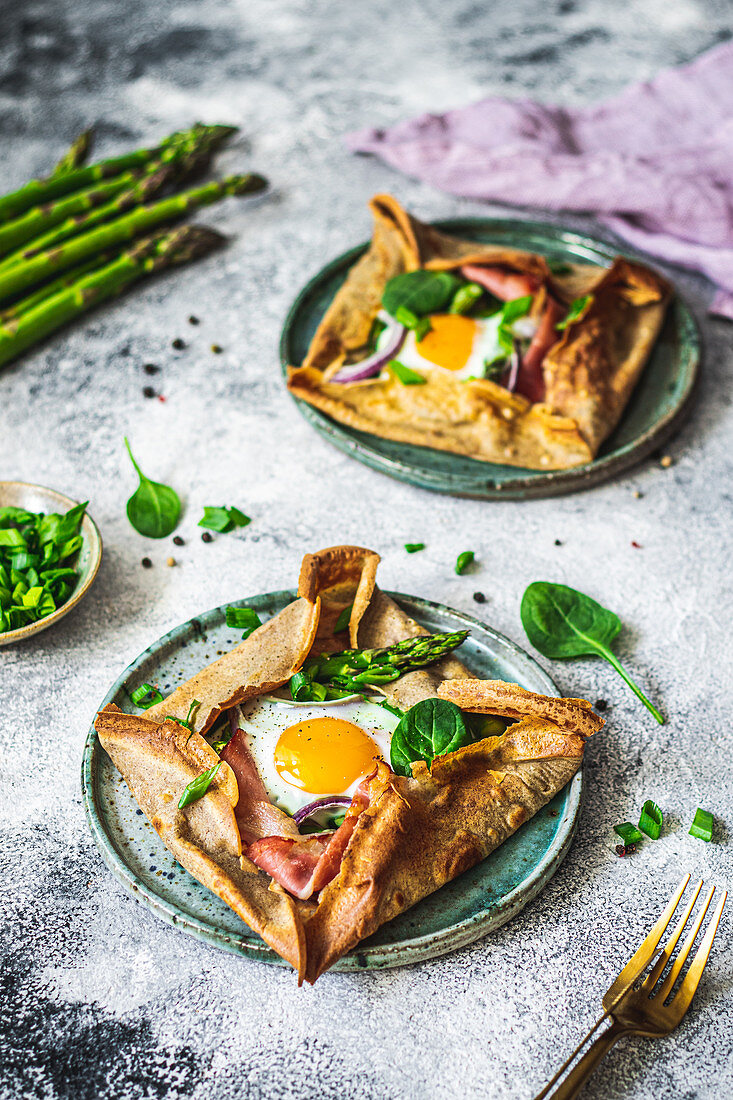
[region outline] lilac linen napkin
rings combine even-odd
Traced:
[[[727,43],[704,54],[688,65],[660,72],[652,81],[630,86],[617,97],[587,108],[550,107],[532,101],[491,98],[439,115],[430,114],[398,124],[389,130],[368,129],[346,137],[348,147],[355,152],[377,154],[390,165],[459,196],[553,209],[593,213],[630,244],[664,260],[702,272],[718,286],[710,311],[733,319],[733,43]]]

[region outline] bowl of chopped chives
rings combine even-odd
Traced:
[[[0,481],[0,646],[23,640],[55,623],[79,603],[95,579],[102,557],[102,540],[96,525],[86,512],[86,503],[79,503],[58,492],[38,485],[17,481]]]

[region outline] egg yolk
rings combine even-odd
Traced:
[[[462,369],[469,359],[477,329],[476,321],[459,314],[448,314],[430,316],[431,329],[422,340],[416,342],[416,348],[422,357],[446,369],[456,371]]]
[[[286,728],[280,736],[275,749],[274,760],[276,770],[286,782],[300,789],[317,794],[341,794],[355,781],[369,773],[380,754],[376,743],[358,726],[346,720],[329,717],[320,717],[303,721]]]

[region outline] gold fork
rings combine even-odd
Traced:
[[[553,1100],[571,1100],[576,1097],[601,1060],[621,1037],[635,1035],[653,1038],[668,1034],[679,1024],[689,1007],[708,959],[726,900],[728,891],[723,891],[705,935],[679,988],[667,1005],[663,1003],[670,998],[715,894],[714,885],[709,891],[680,951],[664,981],[658,984],[682,935],[703,886],[702,880],[698,883],[667,944],[649,973],[639,985],[639,980],[656,953],[658,945],[673,916],[690,880],[688,873],[680,884],[651,931],[603,997],[604,1013],[548,1084],[534,1100],[543,1100],[601,1024],[610,1017],[613,1023],[594,1040],[593,1044],[551,1096]]]

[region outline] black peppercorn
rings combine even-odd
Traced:
[[[173,539],[174,544],[178,546],[184,546],[184,539],[179,535],[175,535]]]
[[[144,557],[141,561],[142,567],[147,569],[152,567],[152,560],[148,557]]]
[[[175,338],[172,342],[172,347],[176,350],[183,350],[186,346],[185,342],[180,338]]]
[[[607,709],[608,705],[607,701],[604,699],[599,699],[595,701],[594,707],[598,711],[604,711]]]
[[[213,536],[206,530],[201,537],[203,542],[209,543],[213,540]]]
[[[476,603],[481,604],[486,603],[486,595],[482,592],[478,591],[473,593],[473,599]]]
[[[554,541],[554,545],[556,546],[560,546],[563,545],[562,541],[558,539],[555,539]]]
[[[155,389],[151,386],[145,386],[142,391],[145,398],[154,398],[156,395]]]
[[[190,316],[189,316],[188,320],[191,325],[197,325],[201,322],[199,322],[199,318],[193,315],[192,315]]]
[[[621,844],[615,845],[615,853],[620,857],[624,857],[627,853],[626,845]]]
[[[143,367],[144,372],[151,375],[158,373],[160,371],[160,367],[155,364],[151,363],[146,363]]]

